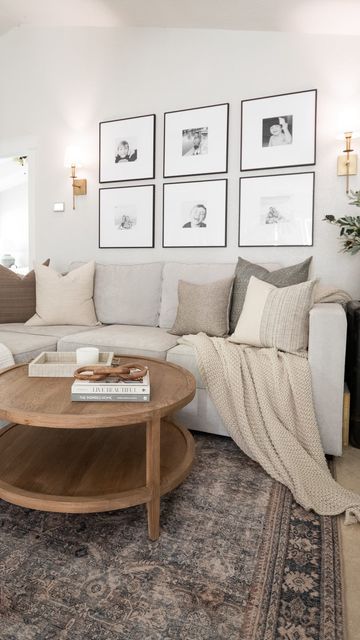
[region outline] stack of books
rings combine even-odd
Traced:
[[[99,381],[83,381],[76,379],[72,385],[71,390],[71,397],[72,401],[89,402],[93,401],[104,402],[145,402],[150,400],[150,383],[149,370],[142,379],[134,381],[124,381],[119,378],[113,377],[109,377]]]

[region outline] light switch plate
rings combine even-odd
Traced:
[[[65,203],[63,202],[55,202],[53,206],[53,211],[56,212],[64,212],[65,210]]]

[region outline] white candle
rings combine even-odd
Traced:
[[[82,366],[90,364],[97,364],[99,360],[99,349],[94,347],[82,347],[77,349],[76,350],[76,363]]]

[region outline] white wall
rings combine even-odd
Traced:
[[[354,296],[360,296],[359,257],[340,254],[336,228],[321,221],[325,213],[356,213],[348,206],[344,191],[344,179],[336,177],[336,157],[343,145],[335,139],[336,133],[352,125],[354,113],[360,119],[359,38],[276,33],[153,29],[42,29],[19,28],[0,39],[0,71],[2,99],[0,103],[0,146],[11,147],[11,140],[36,139],[35,162],[36,179],[34,203],[33,253],[38,261],[51,256],[53,265],[63,269],[73,259],[96,259],[103,262],[153,261],[157,260],[230,261],[241,255],[249,259],[288,264],[314,255],[313,272],[327,282],[347,288]],[[238,248],[239,113],[241,99],[307,89],[318,88],[318,161],[316,167],[316,188],[314,248]],[[228,247],[216,249],[161,249],[162,157],[163,111],[212,104],[230,101],[230,129]],[[156,209],[156,248],[147,250],[98,250],[98,121],[150,113],[157,114]],[[72,212],[70,183],[63,165],[64,149],[69,144],[81,144],[89,165],[78,175],[88,178],[88,196],[77,199],[77,210]],[[57,215],[52,212],[52,202],[66,200],[66,213]],[[351,181],[353,186],[360,185],[357,177]]]

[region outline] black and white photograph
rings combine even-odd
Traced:
[[[227,179],[188,182],[181,182],[164,184],[163,189],[163,247],[226,247],[227,207]]]
[[[286,214],[286,210],[289,204],[289,196],[271,197],[264,196],[260,198],[262,216],[261,220],[262,224],[281,224],[287,221]]]
[[[204,202],[185,202],[183,205],[183,212],[184,220],[186,220],[183,225],[183,228],[206,228],[207,226],[206,220],[207,212],[207,204]]]
[[[186,129],[182,131],[182,155],[187,156],[204,155],[208,153],[208,127],[199,127],[195,129]]]
[[[313,242],[314,176],[314,172],[298,173],[244,178],[240,178],[239,233],[239,246],[312,246]]]
[[[136,207],[130,204],[121,207],[117,207],[121,210],[114,212],[114,222],[116,229],[118,229],[126,231],[132,229],[136,226],[137,220],[137,212]]]
[[[282,116],[270,118],[263,118],[262,137],[262,147],[268,147],[292,144],[293,137],[292,128],[292,115]]]
[[[127,137],[127,139],[116,139],[115,158],[115,163],[124,162],[134,162],[138,160],[137,143],[136,138],[131,137]]]
[[[253,99],[243,100],[241,104],[241,171],[298,166],[314,165],[316,161],[316,131],[317,89]]]
[[[169,112],[164,114],[164,177],[177,177],[203,174],[222,173],[227,172],[228,154],[228,126],[229,104],[222,104]]]
[[[152,248],[154,244],[154,197],[155,189],[154,185],[140,186],[99,188],[99,248]]]
[[[99,126],[99,183],[127,181],[146,179],[153,179],[155,175],[155,114],[145,116],[140,116],[101,122]]]

